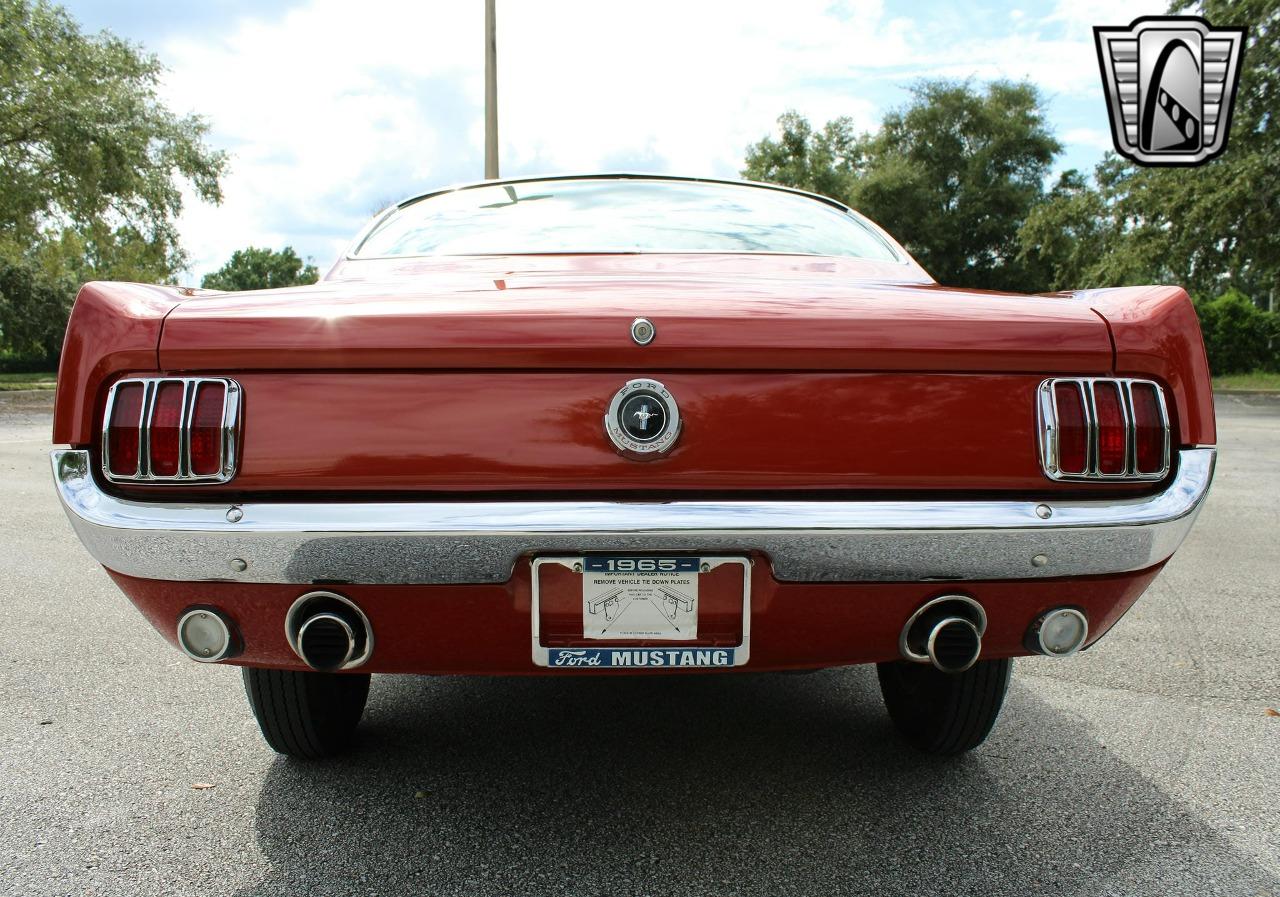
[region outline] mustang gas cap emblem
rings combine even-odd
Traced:
[[[678,407],[670,392],[659,382],[646,379],[628,381],[613,397],[603,421],[606,434],[617,449],[625,455],[638,459],[653,458],[669,450],[678,438],[681,425]]]
[[[631,325],[630,332],[633,339],[638,345],[643,346],[647,345],[652,342],[656,335],[656,329],[652,322],[645,318],[641,317],[634,320]]]

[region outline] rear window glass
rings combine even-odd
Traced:
[[[571,179],[488,185],[463,189],[418,200],[393,212],[369,233],[355,252],[357,257],[603,252],[607,253],[665,252],[748,253],[755,252],[844,256],[897,262],[898,258],[889,244],[857,217],[821,201],[792,193],[745,185],[634,179]]]

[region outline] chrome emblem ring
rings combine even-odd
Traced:
[[[671,449],[679,436],[681,423],[678,406],[670,392],[659,382],[647,379],[636,379],[628,382],[613,396],[604,419],[604,426],[606,434],[615,447],[625,455],[639,459],[654,458]]]
[[[636,344],[642,346],[648,345],[656,337],[656,329],[652,322],[645,318],[641,317],[634,320],[630,327],[630,332],[633,339]]]

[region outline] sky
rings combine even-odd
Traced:
[[[1027,0],[975,2],[864,0],[652,0],[640,5],[599,0],[497,0],[500,158],[502,176],[579,171],[639,171],[736,178],[749,145],[776,131],[776,117],[793,108],[817,124],[845,114],[864,130],[874,130],[885,112],[907,102],[911,85],[922,78],[1029,79],[1043,90],[1051,127],[1065,147],[1055,169],[1091,169],[1112,144],[1092,35],[1093,25],[1126,25],[1138,15],[1163,13],[1167,4],[1150,0]],[[160,96],[176,113],[200,113],[210,125],[209,143],[231,154],[220,206],[189,198],[178,226],[192,265],[183,280],[194,284],[244,246],[285,247],[327,269],[374,212],[405,197],[483,176],[483,0],[207,0],[196,5],[163,0],[64,0],[63,4],[89,33],[105,28],[154,52],[168,69]]]

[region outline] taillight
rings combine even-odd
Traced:
[[[109,480],[136,482],[226,482],[235,475],[239,424],[240,386],[232,380],[206,378],[132,378],[118,382],[109,391],[103,438],[103,471]]]
[[[1168,427],[1162,400],[1157,387],[1152,383],[1133,382],[1130,389],[1135,438],[1135,464],[1137,472],[1144,474],[1157,474],[1168,467]]]
[[[1125,474],[1127,469],[1127,433],[1126,416],[1119,384],[1112,381],[1099,380],[1093,383],[1094,408],[1096,417],[1098,450],[1097,468],[1099,475],[1120,476]]]
[[[1041,462],[1047,477],[1060,480],[1152,480],[1162,478],[1169,470],[1169,420],[1162,389],[1152,381],[1109,378],[1063,378],[1043,381],[1039,391]]]
[[[174,477],[179,476],[182,435],[182,423],[184,415],[185,384],[181,381],[162,381],[155,390],[148,436],[150,472],[153,477]]]
[[[221,472],[223,461],[223,428],[226,388],[224,384],[214,381],[202,384],[198,387],[193,408],[190,436],[191,473],[198,476],[214,476]]]
[[[1062,382],[1055,384],[1053,392],[1057,421],[1057,467],[1064,473],[1084,474],[1087,469],[1088,455],[1088,426],[1083,392],[1076,382]]]
[[[106,447],[106,462],[108,474],[115,477],[130,478],[137,476],[140,470],[142,419],[145,402],[146,386],[138,382],[128,382],[117,385],[113,392],[113,401],[109,403],[108,436],[104,443]]]

